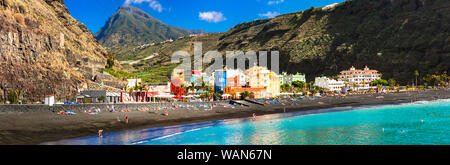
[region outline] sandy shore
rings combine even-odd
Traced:
[[[300,100],[294,103],[288,103],[284,106],[280,104],[274,104],[263,106],[229,108],[219,107],[207,111],[202,109],[198,110],[189,110],[185,108],[181,108],[170,110],[168,116],[163,116],[163,110],[139,111],[135,109],[130,112],[120,112],[114,113],[103,111],[96,115],[91,115],[84,113],[78,113],[75,115],[59,115],[53,112],[28,112],[6,113],[0,114],[0,144],[5,145],[26,144],[40,144],[44,142],[55,141],[65,139],[97,135],[98,129],[103,129],[104,133],[117,132],[126,130],[139,129],[203,122],[235,118],[251,117],[253,113],[259,115],[279,113],[283,113],[285,108],[287,112],[318,109],[324,108],[350,106],[401,103],[414,101],[444,99],[450,98],[450,91],[439,90],[437,91],[406,92],[382,94],[352,95],[342,97],[328,96],[313,100]],[[127,114],[129,118],[128,125],[124,121]],[[115,117],[119,117],[121,121],[117,122]],[[378,97],[383,95],[383,98]]]

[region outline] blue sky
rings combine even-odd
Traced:
[[[212,32],[223,32],[240,23],[271,17],[280,14],[284,14],[293,12],[302,11],[311,7],[319,7],[334,3],[342,2],[346,0],[65,0],[65,3],[73,17],[86,25],[88,29],[94,33],[99,30],[113,13],[115,13],[119,6],[126,4],[140,8],[154,17],[170,25],[190,29],[200,29]]]

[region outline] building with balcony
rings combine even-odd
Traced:
[[[345,82],[327,78],[328,77],[316,77],[315,79],[314,86],[317,86],[328,90],[329,91],[338,92],[342,91],[343,88],[345,88]]]
[[[341,74],[338,75],[339,79],[337,80],[342,81],[346,81],[351,89],[354,90],[366,90],[370,88],[370,82],[374,81],[375,80],[381,79],[381,74],[379,74],[377,70],[372,70],[367,67],[367,66],[363,69],[357,69],[353,66],[348,70],[341,71]]]

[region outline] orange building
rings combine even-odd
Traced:
[[[232,96],[235,99],[240,99],[240,94],[246,91],[247,91],[254,94],[254,98],[258,99],[265,98],[265,96],[266,88],[260,88],[242,87],[238,87],[234,86],[236,87],[225,87],[224,90],[224,94],[228,94]]]

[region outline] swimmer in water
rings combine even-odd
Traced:
[[[382,128],[382,132],[384,132],[384,128]]]
[[[424,120],[421,120],[421,123],[424,123]]]

